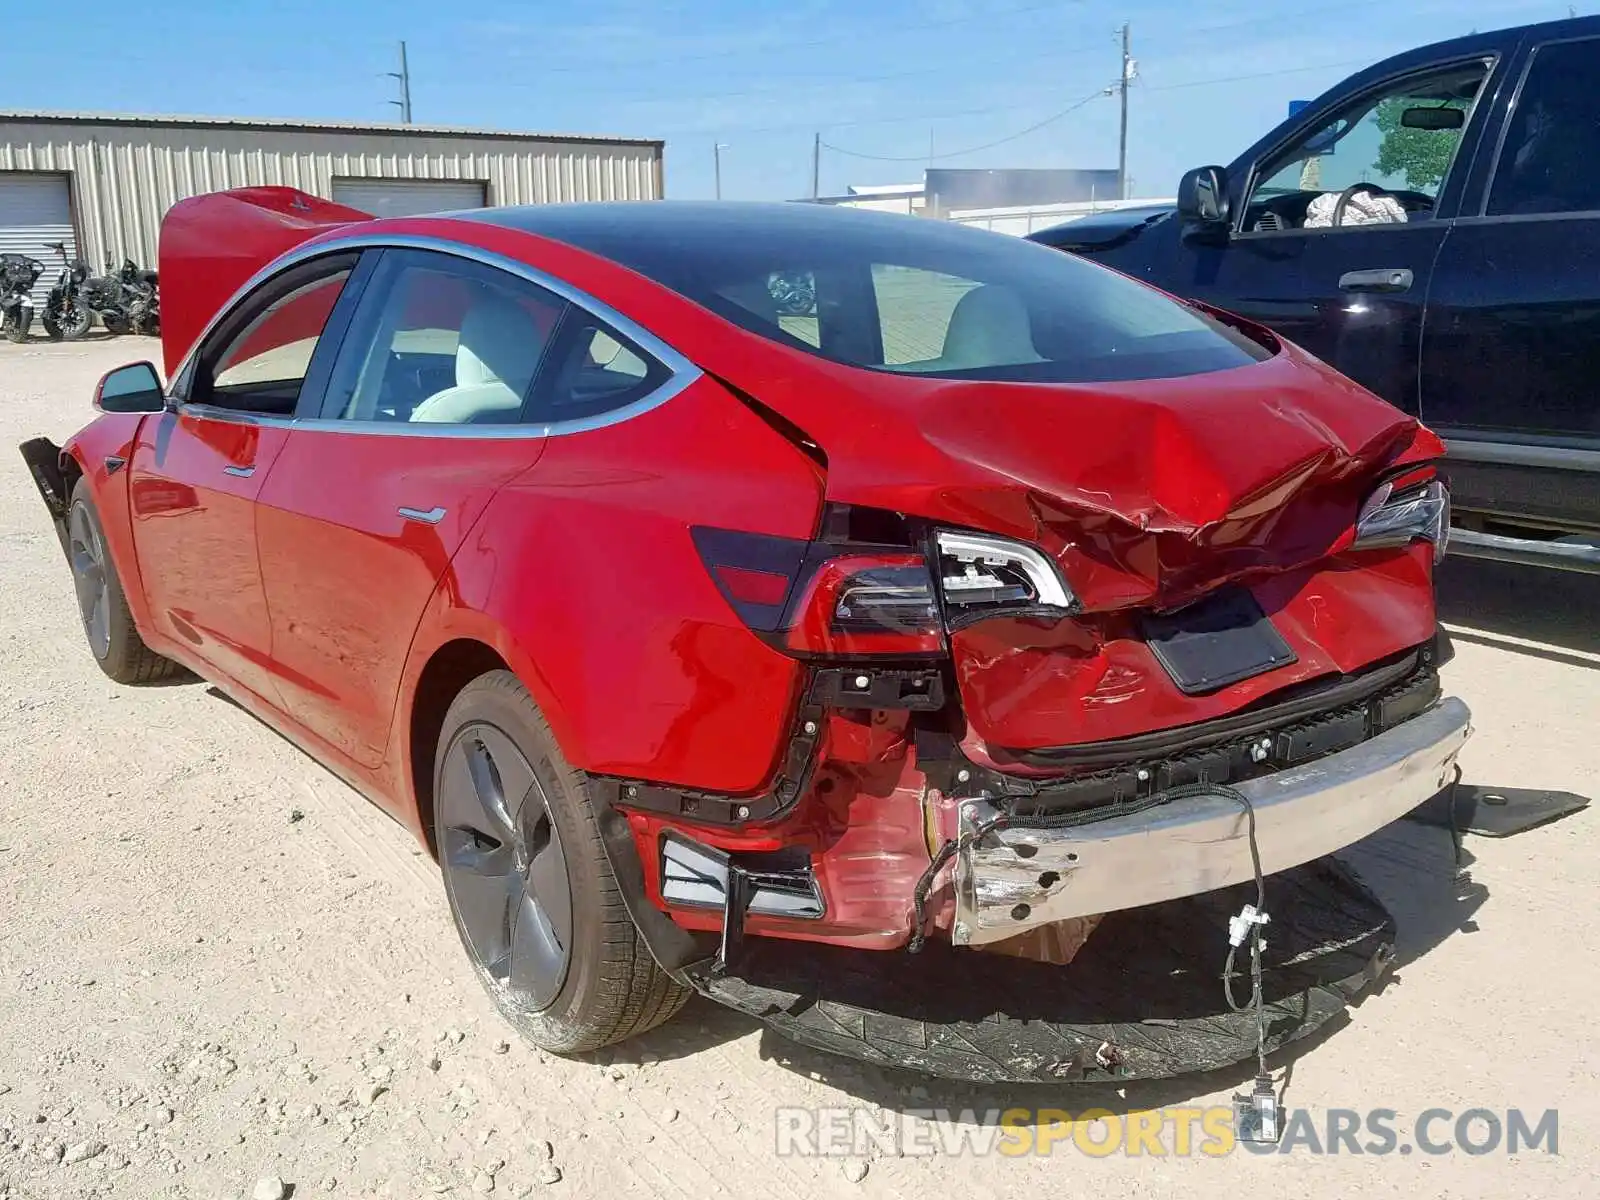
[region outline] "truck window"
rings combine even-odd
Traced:
[[[1413,75],[1356,99],[1331,119],[1310,130],[1262,166],[1244,212],[1242,231],[1264,233],[1309,229],[1335,229],[1382,222],[1391,223],[1429,219],[1461,142],[1472,107],[1490,70],[1488,62],[1477,62]]]
[[[1563,213],[1600,210],[1600,94],[1593,84],[1600,67],[1600,38],[1544,45],[1537,49],[1524,78],[1499,156],[1486,212],[1491,215]]]

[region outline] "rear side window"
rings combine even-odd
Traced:
[[[421,251],[386,250],[371,277],[343,345],[321,412],[322,419],[426,425],[521,424],[534,379],[567,309],[566,301],[524,280],[468,260]]]
[[[621,335],[582,310],[573,307],[537,383],[529,410],[529,419],[539,423],[558,423],[584,420],[622,408],[645,397],[662,385],[670,375],[667,369]]]
[[[1600,91],[1594,84],[1600,76],[1600,40],[1588,39],[1542,46],[1536,51],[1517,99],[1499,157],[1487,209],[1489,215],[1506,215],[1600,211]]]
[[[1271,352],[1160,293],[1082,259],[1033,243],[923,218],[825,212],[770,218],[732,208],[701,225],[681,219],[671,238],[632,236],[624,223],[583,228],[572,240],[645,274],[748,330],[799,350],[870,370],[961,379],[1027,382],[1093,382],[1187,375],[1236,367],[1267,358]]]

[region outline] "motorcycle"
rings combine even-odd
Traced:
[[[794,316],[809,315],[815,311],[816,300],[814,276],[809,272],[772,272],[768,282],[769,293],[781,314]]]
[[[108,331],[114,334],[135,333],[151,335],[159,333],[159,307],[158,274],[141,268],[130,259],[126,259],[115,274],[89,280],[86,285],[90,308],[97,312]]]
[[[63,268],[56,284],[50,292],[41,318],[47,334],[53,340],[77,340],[86,335],[92,325],[93,311],[85,301],[84,292],[89,273],[88,265],[81,259],[69,259],[63,241],[46,244],[61,257]]]
[[[0,334],[12,342],[21,343],[27,341],[33,318],[33,306],[31,291],[44,270],[43,263],[26,256],[12,253],[0,254]]]
[[[108,261],[105,275],[89,276],[87,266],[82,260],[68,260],[63,243],[51,243],[62,258],[65,267],[56,287],[50,294],[43,319],[48,334],[59,340],[73,340],[85,336],[96,314],[109,333],[117,335],[133,332],[152,335],[159,332],[158,274],[141,268],[130,259],[125,259],[121,267],[114,270]]]

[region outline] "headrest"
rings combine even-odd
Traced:
[[[945,338],[942,358],[945,365],[954,369],[974,368],[1042,361],[1033,344],[1031,324],[1027,308],[1015,291],[1002,285],[981,285],[968,291],[957,303],[951,315]]]

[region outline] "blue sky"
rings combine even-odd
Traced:
[[[822,190],[919,179],[931,145],[937,165],[972,167],[1115,167],[1117,102],[1102,96],[1034,132],[990,149],[958,153],[1022,131],[1107,87],[1118,75],[1117,25],[1130,20],[1139,76],[1131,95],[1130,170],[1136,195],[1170,195],[1181,170],[1210,161],[1226,162],[1286,114],[1288,100],[1313,96],[1364,64],[1415,45],[1471,31],[1568,16],[1569,4],[1537,0],[1295,0],[1222,8],[1155,0],[789,0],[583,0],[579,3],[411,0],[284,0],[226,5],[143,0],[66,9],[34,2],[9,7],[0,41],[0,109],[105,110],[372,120],[395,120],[393,80],[399,38],[409,43],[415,121],[500,128],[665,138],[669,197],[711,196],[713,144],[722,143],[724,197],[779,200],[809,194],[813,132],[823,135]],[[1575,5],[1581,15],[1600,9],[1600,0]]]

